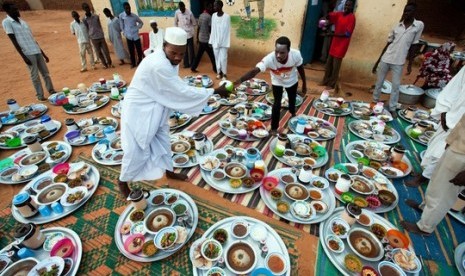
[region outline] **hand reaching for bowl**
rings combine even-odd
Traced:
[[[459,172],[454,178],[450,180],[450,182],[457,186],[465,186],[465,170]]]
[[[219,87],[216,90],[215,88],[214,94],[218,94],[219,95],[223,98],[227,98],[229,96],[229,92],[226,88],[225,85],[226,85],[225,83]]]

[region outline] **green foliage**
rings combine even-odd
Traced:
[[[263,30],[259,29],[259,19],[253,16],[250,21],[245,21],[239,16],[231,16],[231,23],[232,27],[236,28],[236,35],[238,38],[253,39],[268,40],[272,31],[275,30],[277,25],[275,19],[264,19],[264,26]]]

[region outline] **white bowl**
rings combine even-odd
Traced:
[[[361,228],[356,227],[351,229],[348,234],[347,241],[350,248],[358,257],[367,261],[373,262],[380,261],[384,256],[384,250],[383,246],[379,240],[373,233],[368,230]],[[362,234],[366,239],[370,240],[373,246],[378,248],[379,251],[377,255],[372,257],[369,257],[362,254],[358,251],[356,249],[356,245],[351,243],[351,236],[356,234],[357,233]]]
[[[391,262],[387,261],[381,261],[378,265],[378,271],[380,271],[380,268],[384,266],[388,266],[393,268],[394,269],[402,276],[406,276],[406,273],[397,265]]]
[[[335,253],[340,253],[344,251],[345,247],[344,242],[337,236],[333,234],[331,234],[327,236],[325,240],[326,245],[330,251],[334,252]],[[338,243],[339,247],[339,250],[335,250],[330,247],[328,243],[329,243],[330,240],[334,240]]]
[[[286,260],[283,254],[279,252],[272,252],[268,254],[265,259],[265,267],[273,273],[273,275],[281,275],[285,273],[286,273],[289,268]],[[269,266],[268,267],[268,263],[269,259],[273,256],[278,256],[283,262],[284,263],[284,267],[282,271],[277,272],[273,272]]]
[[[12,264],[11,264],[7,267],[6,268],[1,275],[16,275],[16,273],[21,271],[23,269],[29,267],[29,269],[36,266],[39,262],[37,259],[30,257],[18,261]]]
[[[82,200],[84,200],[88,193],[88,189],[86,187],[82,186],[78,186],[78,187],[71,188],[67,190],[65,194],[61,197],[60,201],[61,205],[65,206],[71,206],[79,204]],[[83,193],[83,197],[79,200],[76,201],[72,203],[67,201],[68,196],[69,196],[76,193],[79,192]]]
[[[67,192],[68,188],[68,186],[64,183],[54,183],[44,188],[39,192],[35,198],[36,202],[40,205],[49,205],[55,202],[57,202],[61,200]],[[63,192],[63,194],[52,200],[44,200],[43,196],[55,196],[54,193],[50,193],[54,190],[59,190]]]
[[[397,248],[395,248],[391,253],[393,262],[397,265],[404,271],[408,273],[417,273],[422,270],[422,265],[417,256],[416,255],[414,261],[416,265],[416,268],[412,270],[405,269],[395,260],[394,255],[395,255],[401,251],[403,249]],[[411,254],[415,254],[407,250],[403,250]]]
[[[235,275],[242,275],[249,274],[257,265],[258,259],[259,257],[255,251],[253,246],[248,241],[240,240],[239,241],[235,241],[231,243],[225,251],[225,258],[224,256],[226,267]],[[243,271],[238,271],[232,268],[228,260],[228,254],[232,248],[236,246],[238,244],[243,244],[250,248],[250,251],[251,249],[253,255],[254,261],[249,268]]]
[[[250,231],[249,224],[244,220],[239,219],[234,221],[231,224],[230,233],[234,238],[238,239],[242,239],[248,236],[248,235]],[[236,225],[242,225],[246,227],[246,232],[243,236],[239,236],[235,234],[233,230]]]
[[[168,250],[172,248],[175,245],[178,238],[178,236],[177,229],[174,227],[168,227],[161,229],[157,234],[154,239],[154,243],[156,247],[162,250]],[[168,246],[164,247],[161,244],[161,242],[165,234],[168,234],[166,233],[170,233],[175,235],[174,241]]]
[[[18,173],[19,175],[27,179],[27,178],[31,178],[38,170],[38,166],[36,165],[31,165],[23,167],[18,171]]]
[[[201,248],[201,254],[206,260],[214,262],[218,260],[222,255],[223,251],[223,247],[222,247],[221,243],[216,240],[212,239],[209,239],[202,243]],[[205,251],[211,242],[213,244],[219,249],[217,256],[211,258],[211,257],[206,256]]]
[[[322,177],[316,176],[311,178],[310,182],[312,185],[314,187],[318,189],[324,190],[325,189],[329,187],[329,181],[326,179]],[[321,181],[319,182],[323,183],[323,187],[319,187],[314,185],[315,180],[316,181]]]

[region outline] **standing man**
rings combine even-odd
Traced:
[[[3,20],[2,24],[3,28],[10,39],[14,47],[28,67],[31,79],[36,92],[37,101],[38,100],[42,102],[47,100],[44,96],[42,85],[39,75],[39,71],[44,80],[46,88],[50,94],[56,93],[53,86],[46,63],[48,63],[49,59],[37,43],[32,34],[30,27],[24,20],[20,19],[20,13],[15,4],[8,2],[4,2],[2,5],[2,9],[7,13],[7,17]]]
[[[214,1],[214,8],[215,12],[212,17],[212,28],[210,37],[209,42],[212,46],[215,57],[216,63],[217,75],[217,79],[227,79],[227,67],[228,49],[230,46],[230,26],[231,24],[229,15],[223,12],[223,2],[220,0]]]
[[[84,22],[89,32],[89,36],[94,47],[97,55],[98,55],[105,69],[110,68],[108,67],[114,68],[112,61],[110,56],[108,47],[104,37],[104,33],[100,21],[99,16],[95,14],[91,13],[90,7],[87,3],[83,3],[82,7],[85,12]]]
[[[421,163],[424,171],[419,176],[403,183],[410,187],[417,187],[431,179],[433,171],[437,165],[439,160],[444,153],[446,144],[446,139],[451,131],[450,130],[454,129],[460,119],[465,113],[465,66],[459,72],[446,86],[437,97],[435,106],[431,112],[431,116],[441,122],[435,133],[428,143],[426,151]],[[410,206],[412,203],[407,202]]]
[[[401,80],[403,66],[409,51],[414,51],[416,47],[411,47],[413,44],[418,43],[424,28],[423,22],[415,19],[416,5],[415,3],[409,3],[405,6],[401,22],[398,23],[391,32],[388,38],[388,42],[383,50],[380,63],[377,62],[373,68],[373,73],[377,72],[377,80],[373,96],[373,101],[378,102],[380,99],[381,89],[388,71],[392,71],[392,87],[389,104],[389,110],[394,118],[398,118],[396,112],[399,95],[399,87]],[[411,52],[406,73],[410,74],[414,55]]]
[[[234,82],[235,87],[239,85],[243,82],[255,77],[260,72],[265,72],[268,68],[270,71],[274,100],[272,111],[272,115],[271,130],[270,134],[275,135],[278,130],[280,119],[281,102],[283,90],[286,89],[289,100],[289,111],[293,118],[296,114],[296,108],[295,106],[298,82],[297,70],[302,80],[302,93],[306,94],[307,90],[305,72],[303,66],[303,59],[299,50],[289,48],[292,45],[288,37],[279,37],[275,43],[275,51],[266,56],[257,64],[255,68],[245,74],[239,79]]]
[[[133,68],[141,62],[144,57],[143,53],[140,39],[139,34],[139,29],[141,29],[143,25],[142,20],[135,14],[131,12],[131,8],[128,2],[123,3],[124,12],[120,14],[119,19],[120,17],[120,27],[123,33],[126,38],[130,57],[131,61],[131,68]],[[138,57],[138,61],[136,64],[135,49],[136,49]]]
[[[211,17],[210,13],[212,12],[212,3],[207,3],[206,8],[203,12],[199,17],[198,23],[197,40],[199,44],[198,51],[194,61],[191,67],[191,72],[198,74],[197,67],[202,57],[204,52],[206,51],[209,57],[212,64],[212,70],[217,73],[214,54],[211,45],[208,44],[210,38],[211,28]]]
[[[163,45],[164,32],[163,29],[159,29],[156,21],[154,20],[150,20],[150,26],[152,27],[152,31],[149,34],[149,43],[150,41],[149,47],[146,51],[145,49],[144,55],[146,56],[150,54],[159,49],[162,49]]]
[[[421,219],[417,223],[413,223],[401,220],[400,224],[408,231],[416,234],[428,236],[434,231],[436,227],[446,215],[456,201],[459,193],[465,188],[465,116],[464,114],[446,139],[447,147],[436,168],[433,173],[425,194],[425,199],[422,204],[414,208],[418,211],[422,211]]]
[[[107,26],[108,24],[108,32],[109,38],[111,42],[112,43],[116,54],[120,61],[119,65],[124,65],[125,61],[124,60],[128,58],[128,54],[126,50],[124,48],[121,34],[121,30],[120,23],[119,19],[114,16],[108,8],[104,8],[103,12],[108,19]]]
[[[127,181],[152,180],[161,178],[166,171],[168,177],[186,180],[186,176],[173,173],[170,144],[168,119],[173,110],[195,115],[200,113],[213,93],[226,97],[228,93],[223,85],[217,90],[191,87],[179,77],[179,65],[186,51],[187,34],[183,29],[176,27],[166,28],[165,42],[163,48],[148,56],[137,69],[126,94],[123,104],[123,111],[121,121],[121,134],[122,148],[125,154],[123,158],[119,183],[119,188],[123,196],[127,197],[130,191]]]
[[[192,64],[194,60],[194,47],[193,38],[195,30],[196,22],[194,16],[190,10],[186,9],[184,2],[180,1],[178,5],[179,10],[176,10],[174,18],[175,18],[175,26],[183,29],[187,34],[187,45],[188,51],[186,51],[186,55],[184,57],[184,68],[189,68]]]
[[[244,4],[246,15],[242,20],[249,21],[251,20],[251,11],[250,2],[256,2],[259,16],[258,25],[258,31],[263,31],[264,29],[264,12],[265,0],[244,0]]]
[[[353,13],[354,3],[352,0],[347,0],[345,3],[344,12],[332,12],[327,15],[330,22],[335,25],[335,30],[333,34],[330,35],[333,36],[328,57],[326,64],[325,73],[322,84],[328,86],[333,89],[338,81],[339,73],[342,61],[348,49],[352,33],[355,27],[355,17]]]
[[[71,14],[74,19],[70,24],[70,29],[72,34],[76,36],[79,47],[80,53],[81,64],[81,68],[80,72],[84,72],[87,71],[87,64],[86,51],[89,56],[92,69],[96,70],[95,66],[94,57],[91,45],[90,46],[90,41],[87,28],[84,23],[80,20],[80,16],[76,11],[72,11]]]

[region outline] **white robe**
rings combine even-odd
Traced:
[[[166,170],[173,171],[171,156],[168,119],[170,114],[174,110],[193,115],[198,115],[207,104],[209,97],[213,94],[213,89],[200,89],[190,86],[179,77],[179,66],[173,66],[167,58],[163,50],[159,50],[145,58],[137,69],[122,103],[121,128],[121,138],[124,155],[122,162],[120,181],[154,180],[162,177]]]
[[[215,12],[212,16],[211,28],[211,32],[209,40],[209,44],[211,44],[213,48],[230,48],[230,33],[231,25],[230,16],[225,13],[220,17]]]
[[[157,33],[154,33],[152,29],[149,34],[149,47],[148,49],[144,51],[144,55],[146,56],[150,54],[159,49],[162,49],[163,47],[164,35],[163,29],[161,29],[159,28]]]
[[[115,53],[120,60],[128,59],[129,58],[129,54],[128,53],[125,49],[123,45],[119,20],[116,16],[112,19],[108,19],[107,21],[109,38],[114,48]]]
[[[433,164],[434,166],[445,151],[446,142],[445,141],[450,131],[454,128],[461,118],[464,113],[465,115],[465,68],[464,66],[439,94],[437,98],[435,107],[431,113],[432,117],[440,119],[441,113],[446,112],[446,120],[449,131],[445,132],[441,126],[439,128],[431,139],[422,161],[422,166],[429,167]],[[433,168],[429,168],[430,171]],[[431,174],[428,171],[427,174]]]

